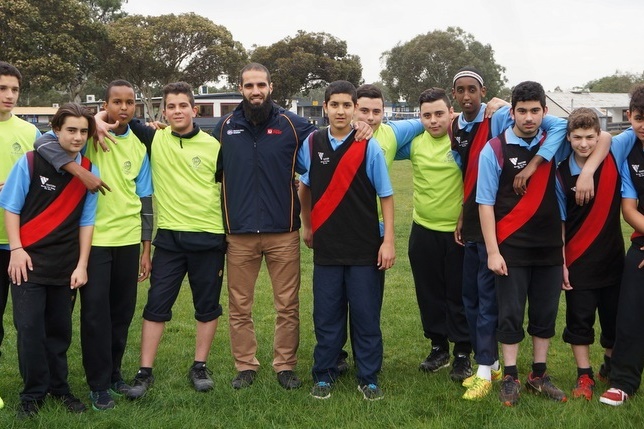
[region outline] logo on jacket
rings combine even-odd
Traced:
[[[228,136],[229,135],[235,135],[240,134],[244,131],[241,129],[231,129],[227,131]]]
[[[40,176],[39,175],[41,183],[41,188],[42,188],[47,191],[54,191],[56,190],[56,186],[53,184],[46,183],[50,180],[49,179],[48,177]]]
[[[322,152],[318,152],[318,155],[320,159],[322,165],[327,165],[330,161],[328,157],[324,157],[324,153]]]
[[[644,177],[644,170],[640,170],[640,165],[638,164],[632,164],[631,166],[635,173],[636,177],[640,178],[643,177]]]
[[[512,164],[513,164],[513,168],[518,169],[522,169],[526,167],[527,163],[526,161],[518,161],[520,160],[516,157],[512,157],[510,158],[509,159]]]
[[[268,129],[267,130],[267,134],[272,135],[278,135],[282,134],[282,131],[278,129],[274,129],[270,128]]]

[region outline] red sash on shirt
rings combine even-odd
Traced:
[[[467,169],[465,170],[464,187],[464,201],[468,201],[471,194],[474,189],[477,180],[478,174],[479,157],[480,153],[487,142],[490,128],[490,122],[489,118],[485,118],[480,124],[471,144]]]
[[[315,232],[319,227],[323,225],[340,203],[346,194],[358,170],[364,159],[366,151],[367,139],[359,141],[354,141],[339,161],[334,174],[326,189],[314,206],[311,213],[312,231]]]
[[[573,262],[577,260],[592,243],[597,237],[601,231],[607,218],[614,196],[616,183],[618,179],[618,172],[614,162],[610,161],[607,157],[600,170],[600,178],[592,207],[583,223],[577,232],[568,242],[565,247],[566,257],[566,265],[570,266]],[[613,158],[609,152],[608,157]]]
[[[68,218],[86,194],[87,190],[83,183],[76,177],[74,177],[55,200],[44,210],[39,214],[21,226],[20,231],[20,236],[23,247],[27,247],[37,242],[48,235],[60,225],[64,220]],[[81,166],[89,171],[91,165],[90,161],[86,157],[82,157]]]

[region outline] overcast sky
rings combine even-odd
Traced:
[[[558,87],[568,89],[619,71],[641,74],[644,70],[644,49],[641,42],[641,33],[644,26],[644,0],[543,0],[539,1],[463,0],[427,0],[315,1],[308,0],[273,2],[262,0],[215,1],[193,0],[130,0],[124,7],[127,12],[146,15],[192,12],[198,13],[227,28],[247,49],[254,45],[269,45],[301,30],[312,32],[326,32],[347,42],[349,53],[360,56],[365,82],[369,83],[378,80],[381,67],[380,55],[400,42],[407,42],[417,35],[457,25],[484,44],[490,44],[494,51],[496,62],[505,67],[509,87],[525,80],[540,81],[547,91]]]

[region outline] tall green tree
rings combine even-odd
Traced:
[[[159,120],[160,113],[154,114],[151,98],[155,89],[170,82],[183,81],[195,86],[222,79],[232,82],[240,69],[247,60],[247,53],[239,42],[234,41],[230,32],[224,27],[216,24],[207,18],[192,13],[163,15],[157,17],[134,15],[128,16],[107,25],[109,43],[105,45],[105,60],[97,74],[106,81],[118,78],[128,79],[143,95],[149,116]]]
[[[457,70],[465,66],[472,66],[480,70],[484,76],[488,97],[492,97],[497,95],[507,80],[504,75],[506,69],[495,62],[493,48],[488,44],[483,44],[477,41],[472,35],[457,27],[448,27],[445,31],[437,30],[420,35],[405,43],[399,43],[392,49],[383,53],[381,57],[384,61],[385,66],[381,73],[382,82],[389,88],[392,97],[414,102],[423,90],[432,87],[438,87],[450,90],[452,86],[452,79]]]
[[[66,90],[70,101],[80,101],[79,95],[88,78],[98,66],[100,61],[97,55],[98,45],[104,41],[106,34],[103,24],[93,19],[88,5],[78,0],[3,0],[0,4],[0,52],[4,60],[12,63],[19,67],[25,76],[25,88],[34,87],[49,89],[53,87]]]
[[[335,80],[347,80],[356,85],[360,84],[362,77],[362,69],[360,58],[347,52],[347,43],[327,33],[310,33],[300,30],[295,36],[286,38],[269,46],[256,47],[251,54],[251,61],[260,63],[266,66],[270,71],[273,84],[273,90],[272,97],[276,103],[286,107],[290,106],[292,99],[299,93],[307,95],[312,89],[322,87]]]
[[[592,92],[621,93],[628,93],[634,85],[638,83],[644,83],[644,72],[640,74],[620,72],[618,69],[613,75],[607,76],[594,80],[588,82],[585,86],[587,88]]]
[[[122,10],[123,3],[127,3],[128,0],[81,0],[90,7],[91,13],[93,18],[101,22],[106,23],[114,21],[127,15],[127,13]]]

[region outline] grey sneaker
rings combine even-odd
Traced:
[[[450,359],[449,352],[439,347],[433,347],[430,353],[424,361],[420,365],[419,369],[426,372],[435,372],[441,369],[449,366],[449,361]]]
[[[566,394],[552,383],[550,376],[546,374],[542,377],[533,377],[532,373],[530,373],[526,382],[526,386],[527,390],[533,393],[543,395],[553,400],[561,402],[566,402],[567,400]]]
[[[109,390],[109,393],[113,396],[122,397],[120,396],[126,395],[129,390],[130,390],[131,386],[126,383],[122,380],[118,380],[118,381],[112,383]]]
[[[376,400],[380,400],[384,398],[384,394],[382,390],[375,384],[364,385],[358,386],[358,390],[362,393],[365,400],[375,401]]]
[[[210,375],[212,375],[212,371],[207,368],[205,364],[198,364],[191,367],[189,371],[188,377],[192,383],[196,391],[201,392],[205,392],[214,389],[214,383]]]
[[[236,376],[232,381],[231,384],[234,389],[240,389],[248,387],[253,384],[254,379],[256,375],[256,371],[252,370],[244,370],[238,372]]]
[[[129,399],[133,400],[138,399],[144,396],[149,388],[153,385],[154,381],[154,376],[143,373],[139,371],[134,378],[134,379],[128,392],[125,393],[125,396]]]
[[[290,370],[285,370],[277,373],[277,378],[279,383],[284,389],[289,390],[300,388],[302,384],[301,380],[298,378],[294,371]]]
[[[452,380],[458,382],[463,382],[464,380],[472,375],[472,368],[471,361],[469,355],[462,354],[458,354],[454,359],[452,363],[452,368],[449,374]]]
[[[115,403],[108,390],[103,390],[101,391],[91,391],[89,395],[90,400],[92,404],[92,408],[97,411],[101,411],[115,408]]]
[[[313,386],[310,395],[317,399],[328,399],[331,395],[331,384],[322,381],[317,383]]]

